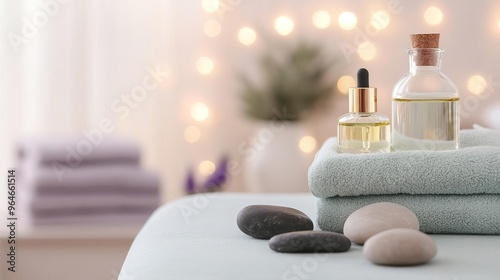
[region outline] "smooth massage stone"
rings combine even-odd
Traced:
[[[435,243],[428,235],[416,230],[398,228],[400,229],[392,229],[376,234],[367,240],[363,247],[363,254],[367,259],[376,264],[383,265],[402,266],[417,265],[425,263],[431,260],[436,255],[437,251]]]
[[[262,239],[268,239],[279,234],[295,231],[312,230],[313,228],[313,222],[307,215],[300,211],[292,208],[279,206],[267,205],[251,205],[244,208],[238,213],[237,220],[237,224],[241,231],[255,238]]]
[[[296,232],[292,232],[280,234],[275,236],[270,239],[269,244],[270,248],[276,252],[291,253],[305,253],[328,252],[344,252],[350,249],[351,245],[351,241],[346,237],[344,235],[332,232],[322,231],[298,231]]]
[[[348,217],[344,224],[343,232],[353,243],[362,244],[370,237],[378,233],[389,229],[398,228],[407,228],[417,230],[419,230],[419,222],[417,217],[412,211],[405,207],[394,203],[386,202],[382,202],[380,203],[370,204],[355,211]]]

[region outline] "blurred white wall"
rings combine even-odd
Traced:
[[[200,162],[206,160],[217,162],[222,155],[229,154],[238,168],[245,164],[245,157],[237,151],[238,144],[250,137],[258,123],[243,117],[235,74],[241,71],[257,75],[254,58],[265,49],[263,37],[267,36],[289,43],[304,39],[323,44],[330,54],[338,58],[338,75],[353,75],[359,67],[370,69],[372,83],[379,88],[379,111],[390,116],[390,93],[393,85],[408,69],[405,49],[409,47],[409,33],[441,32],[441,45],[446,51],[443,60],[443,71],[458,85],[463,103],[462,127],[466,128],[475,123],[500,128],[500,22],[500,1],[490,0],[477,2],[444,0],[440,1],[380,0],[375,1],[279,0],[270,1],[221,0],[218,11],[208,13],[202,9],[202,0],[177,1],[167,0],[119,1],[82,0],[48,1],[28,0],[18,1],[0,0],[0,30],[2,34],[0,76],[1,170],[14,165],[14,143],[21,136],[36,133],[93,131],[105,117],[111,119],[116,128],[113,132],[136,138],[144,148],[144,165],[161,172],[165,200],[181,196],[187,168],[197,169]],[[319,144],[328,136],[335,135],[336,119],[347,111],[347,96],[338,94],[328,112],[321,114],[306,122]],[[348,56],[342,54],[341,48],[355,48],[361,41],[369,41],[377,51],[371,61],[364,61],[355,52]],[[371,13],[384,9],[390,16],[389,26],[378,32],[370,32]],[[278,35],[273,28],[274,20],[283,14],[294,20],[294,31],[288,36]],[[336,18],[344,11],[352,11],[357,17],[357,27],[349,32],[340,28]],[[192,120],[189,107],[196,102],[202,102],[208,106],[209,116],[203,123]],[[480,75],[486,79],[486,91],[481,95],[474,95],[466,86],[471,75]],[[322,9],[331,15],[331,25],[324,29],[315,28],[312,21],[313,13]],[[238,31],[245,26],[255,30],[258,35],[254,44],[246,46],[238,42]],[[427,24],[424,14],[431,5],[442,11],[442,22],[436,25]],[[210,57],[215,68],[207,75],[202,75],[195,70],[199,57]],[[196,143],[186,143],[184,129],[191,125],[197,127],[202,135]],[[145,80],[158,83],[140,94],[140,102],[127,99]],[[210,20],[220,24],[221,30],[217,36],[209,37],[204,32],[204,24]],[[237,168],[228,190],[244,190],[241,170]],[[12,33],[24,38],[20,41],[12,42]],[[158,78],[150,81],[151,71]],[[39,3],[56,3],[51,7]],[[29,30],[34,21],[38,24]]]

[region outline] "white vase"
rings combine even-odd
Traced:
[[[258,129],[249,143],[253,145],[247,151],[247,155],[245,163],[245,179],[246,189],[251,192],[264,192],[268,193],[273,192],[308,192],[307,173],[313,158],[313,153],[306,153],[300,150],[299,143],[300,139],[307,134],[304,125],[298,122],[274,122],[270,121],[262,126]]]

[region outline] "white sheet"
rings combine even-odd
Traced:
[[[269,248],[266,240],[257,240],[243,234],[236,225],[236,217],[239,210],[250,204],[273,204],[297,208],[316,220],[316,200],[311,194],[283,195],[214,194],[190,196],[170,203],[158,209],[147,222],[136,238],[123,265],[119,280],[198,279],[288,279],[292,280],[313,279],[434,279],[438,280],[453,279],[499,279],[500,271],[500,236],[432,235],[438,246],[438,254],[432,262],[426,265],[414,267],[385,267],[372,264],[362,257],[362,247],[355,245],[346,253],[326,254],[283,254],[274,252]]]

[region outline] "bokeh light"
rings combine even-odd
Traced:
[[[207,119],[209,115],[209,111],[207,106],[203,103],[199,102],[192,105],[190,110],[191,116],[194,120],[199,121],[203,121]]]
[[[205,35],[209,36],[210,37],[215,37],[219,34],[221,30],[221,26],[219,22],[216,20],[210,20],[206,21],[203,28]]]
[[[358,54],[361,59],[367,61],[373,60],[376,54],[376,48],[373,43],[369,42],[362,42],[358,47]]]
[[[382,30],[386,28],[389,25],[391,17],[389,13],[388,12],[384,10],[380,10],[373,13],[370,20],[370,24],[376,29],[378,30]]]
[[[351,30],[355,28],[357,24],[357,18],[355,14],[351,12],[344,12],[340,14],[338,18],[338,23],[340,27],[341,28],[345,30]]]
[[[184,131],[184,137],[185,141],[189,143],[193,143],[197,142],[200,138],[201,136],[201,132],[199,128],[195,126],[191,125],[187,127],[186,127]]]
[[[212,174],[215,170],[215,164],[212,162],[208,160],[203,160],[199,165],[198,169],[201,175],[208,175]]]
[[[294,24],[291,18],[284,16],[280,16],[275,20],[274,25],[275,29],[277,33],[283,36],[289,35],[293,30],[294,28]]]
[[[320,29],[324,29],[330,26],[331,22],[331,18],[328,12],[324,11],[318,11],[313,14],[313,25],[318,28]]]
[[[197,60],[196,65],[196,67],[197,71],[201,74],[206,75],[211,73],[214,67],[214,63],[213,62],[210,58],[206,57],[201,57]]]
[[[354,87],[356,86],[356,82],[354,78],[353,77],[348,75],[343,75],[345,76],[340,77],[337,82],[337,87],[341,93],[346,94],[348,94],[349,88]]]
[[[436,25],[442,22],[443,16],[443,15],[440,9],[436,7],[432,6],[427,9],[424,14],[425,21],[430,25]]]
[[[310,136],[305,136],[301,138],[299,142],[299,147],[301,151],[305,153],[309,153],[315,150],[316,146],[316,140],[314,137]]]
[[[494,104],[490,104],[490,106],[486,108],[484,112],[482,112],[483,119],[485,123],[485,127],[486,126],[493,129],[500,130],[500,122],[498,121],[500,118],[500,104],[496,104],[492,103]]]
[[[483,93],[487,87],[487,83],[485,78],[479,75],[473,75],[468,79],[467,86],[468,90],[472,93],[478,95]]]
[[[254,43],[256,39],[256,32],[252,29],[248,27],[242,27],[238,33],[238,39],[241,44],[246,45],[250,45]]]
[[[205,11],[210,13],[213,12],[214,12],[219,8],[220,4],[219,0],[202,0],[202,6]]]

